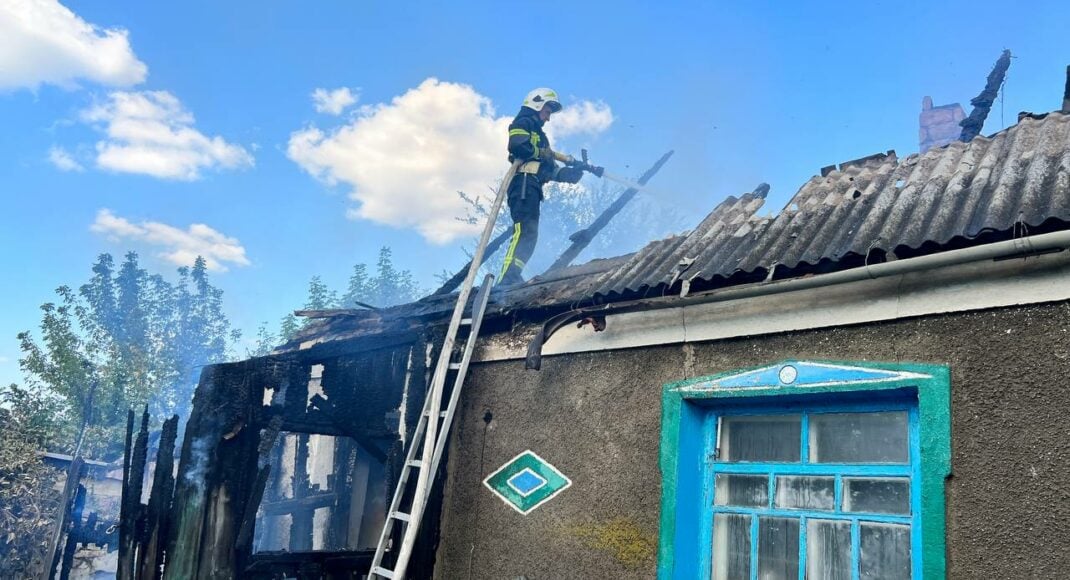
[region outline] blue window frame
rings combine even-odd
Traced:
[[[790,405],[765,405],[708,409],[705,421],[713,424],[705,430],[713,437],[714,456],[706,471],[705,523],[710,527],[710,570],[714,580],[786,578],[822,578],[850,580],[854,578],[920,578],[920,558],[912,561],[911,554],[921,554],[919,488],[920,472],[917,407],[913,402],[890,400],[874,404],[840,404],[805,400]],[[730,439],[745,451],[734,453]],[[818,538],[808,538],[808,532],[817,532]]]
[[[658,558],[658,578],[732,578],[823,577],[859,579],[902,576],[905,565],[913,578],[943,578],[946,570],[944,488],[950,469],[950,371],[941,365],[813,361],[785,362],[665,385],[663,396],[661,445],[662,503]],[[822,565],[822,572],[807,575],[806,566]]]

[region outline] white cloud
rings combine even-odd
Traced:
[[[236,238],[229,237],[204,224],[192,224],[185,230],[161,222],[143,221],[136,224],[125,218],[116,215],[108,209],[100,209],[90,227],[91,231],[104,235],[115,241],[131,240],[163,248],[157,255],[163,259],[180,266],[191,266],[198,255],[203,257],[209,270],[223,272],[228,270],[228,265],[247,266],[251,264],[245,254],[245,249]]]
[[[334,115],[339,115],[348,107],[356,103],[359,96],[359,90],[355,95],[347,86],[330,91],[323,88],[318,88],[313,91],[312,98],[316,112]]]
[[[52,84],[67,88],[76,87],[79,79],[110,86],[129,86],[143,82],[148,68],[133,53],[126,30],[117,28],[105,29],[85,21],[56,0],[0,0],[0,90],[23,88],[35,89],[42,84]]]
[[[294,132],[290,138],[287,151],[289,157],[310,174],[331,185],[343,183],[351,187],[350,198],[359,204],[346,215],[399,227],[414,228],[432,243],[446,243],[479,230],[479,226],[466,224],[455,219],[465,214],[465,206],[456,191],[484,197],[506,170],[505,149],[509,117],[497,115],[490,100],[476,92],[471,86],[429,78],[416,87],[386,103],[362,107],[357,115],[343,126],[327,131],[311,126]],[[607,127],[612,118],[606,105],[588,107],[581,102],[579,117],[566,126],[574,134],[580,132],[572,127],[583,127],[586,132],[595,133]],[[602,120],[597,122],[586,121],[590,114],[584,111],[596,111]],[[548,131],[557,123],[556,116],[547,126]]]
[[[592,135],[600,133],[608,129],[611,125],[614,119],[611,109],[607,104],[600,102],[583,101],[569,106],[553,116],[547,126],[551,137],[564,138],[574,135],[585,134]]]
[[[192,181],[200,178],[202,169],[232,169],[248,167],[254,164],[253,158],[242,146],[229,143],[219,136],[209,137],[193,128],[194,118],[175,96],[165,91],[120,92],[112,92],[106,101],[83,112],[82,116],[85,121],[99,125],[108,138],[96,144],[96,163],[98,167],[119,172],[144,174],[160,178]]]
[[[62,171],[69,172],[74,171],[79,172],[84,171],[84,167],[74,159],[72,155],[62,147],[54,146],[49,150],[49,161],[56,167]]]

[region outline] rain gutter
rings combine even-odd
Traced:
[[[683,297],[677,296],[620,302],[577,309],[562,313],[547,320],[528,346],[525,365],[526,369],[537,370],[541,367],[542,346],[557,330],[573,322],[590,320],[596,327],[605,325],[604,318],[609,315],[673,308],[709,303],[730,301],[791,292],[942,268],[979,261],[1026,257],[1070,249],[1070,230],[1064,230],[917,257],[873,264],[811,277],[760,283],[699,293]]]

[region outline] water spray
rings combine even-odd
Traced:
[[[655,191],[644,185],[616,175],[606,172],[603,167],[592,165],[588,159],[588,151],[585,149],[581,149],[581,159],[576,159],[570,155],[554,153],[555,158],[568,166],[578,168],[593,174],[598,177],[606,179],[636,190],[648,193],[655,193]]]
[[[613,174],[603,171],[601,177],[608,180],[615,182],[628,188],[653,194],[657,192],[649,187]]]

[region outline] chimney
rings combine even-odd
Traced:
[[[919,150],[923,153],[932,148],[946,145],[958,139],[962,130],[960,124],[967,117],[960,104],[956,103],[934,106],[931,96],[924,96],[922,103],[922,110],[919,116]]]
[[[1067,67],[1066,79],[1066,83],[1064,91],[1063,100],[1062,111],[1070,113],[1070,64]]]

